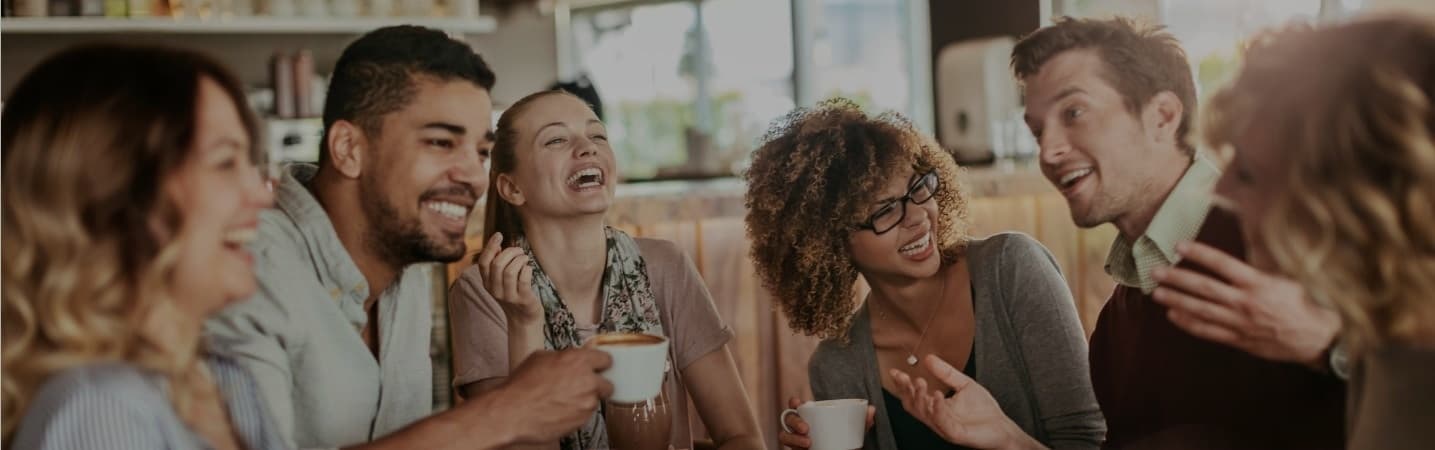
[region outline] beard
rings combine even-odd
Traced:
[[[384,190],[379,187],[373,177],[361,178],[362,207],[365,215],[372,227],[367,231],[365,241],[382,259],[398,266],[404,266],[415,263],[436,262],[449,263],[457,261],[464,255],[465,247],[462,239],[434,238],[424,231],[422,222],[416,217],[404,218],[397,207],[384,195]]]

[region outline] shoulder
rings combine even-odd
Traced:
[[[92,364],[66,369],[51,376],[39,389],[29,409],[33,412],[47,411],[51,414],[66,414],[70,412],[83,412],[87,414],[131,414],[146,411],[149,407],[167,405],[161,385],[161,380],[155,375],[137,367],[126,363],[113,362]]]
[[[660,265],[664,265],[682,261],[688,257],[674,242],[668,240],[652,238],[633,238],[639,249],[644,259],[649,266]]]
[[[67,369],[53,375],[41,386],[32,402],[28,406],[11,444],[17,448],[67,449],[128,448],[154,448],[163,446],[165,438],[174,428],[165,424],[164,417],[173,415],[170,405],[164,394],[161,382],[157,376],[129,364],[114,362],[90,364]]]
[[[1005,264],[1048,264],[1053,260],[1049,252],[1040,242],[1025,233],[1015,232],[1003,232],[986,237],[969,241],[967,248],[968,257],[990,260],[994,258]]]

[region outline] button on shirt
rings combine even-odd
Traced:
[[[428,266],[411,266],[377,299],[379,352],[377,361],[359,332],[369,320],[362,305],[369,295],[367,282],[339,239],[328,215],[305,185],[317,171],[316,165],[290,166],[276,190],[276,208],[261,214],[258,238],[253,247],[259,290],[253,298],[228,308],[206,325],[213,348],[233,357],[252,373],[285,438],[297,448],[332,448],[363,443],[384,436],[432,413],[432,371],[430,353],[432,274]]]

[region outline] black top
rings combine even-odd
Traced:
[[[963,450],[967,448],[946,441],[939,435],[905,410],[902,405],[901,400],[884,388],[883,392],[884,400],[895,440],[899,449],[906,450],[926,450],[930,449],[953,450]],[[964,374],[970,377],[974,376],[975,366],[975,347],[969,357],[965,366],[962,370]],[[945,394],[949,397],[956,392],[949,391]]]

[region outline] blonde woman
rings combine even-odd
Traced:
[[[1356,361],[1349,385],[1349,447],[1360,449],[1429,448],[1435,437],[1435,327],[1435,25],[1412,18],[1383,18],[1312,29],[1291,30],[1257,39],[1237,79],[1212,99],[1205,121],[1205,136],[1213,147],[1233,149],[1232,161],[1216,189],[1249,227],[1245,237],[1256,265],[1296,279],[1318,301],[1334,306],[1345,321],[1344,341]],[[1240,311],[1242,299],[1217,297],[1218,306]],[[1256,274],[1232,273],[1225,276],[1237,284]],[[1226,310],[1212,307],[1196,311],[1218,313]],[[1195,245],[1189,251],[1193,256],[1206,250]]]
[[[3,418],[5,447],[25,449],[267,449],[284,447],[248,375],[229,360],[206,353],[199,339],[203,318],[255,290],[251,256],[244,247],[271,198],[255,165],[258,145],[255,120],[244,106],[241,87],[229,72],[205,57],[184,51],[104,45],[71,49],[44,61],[20,82],[8,99],[3,112]]]

